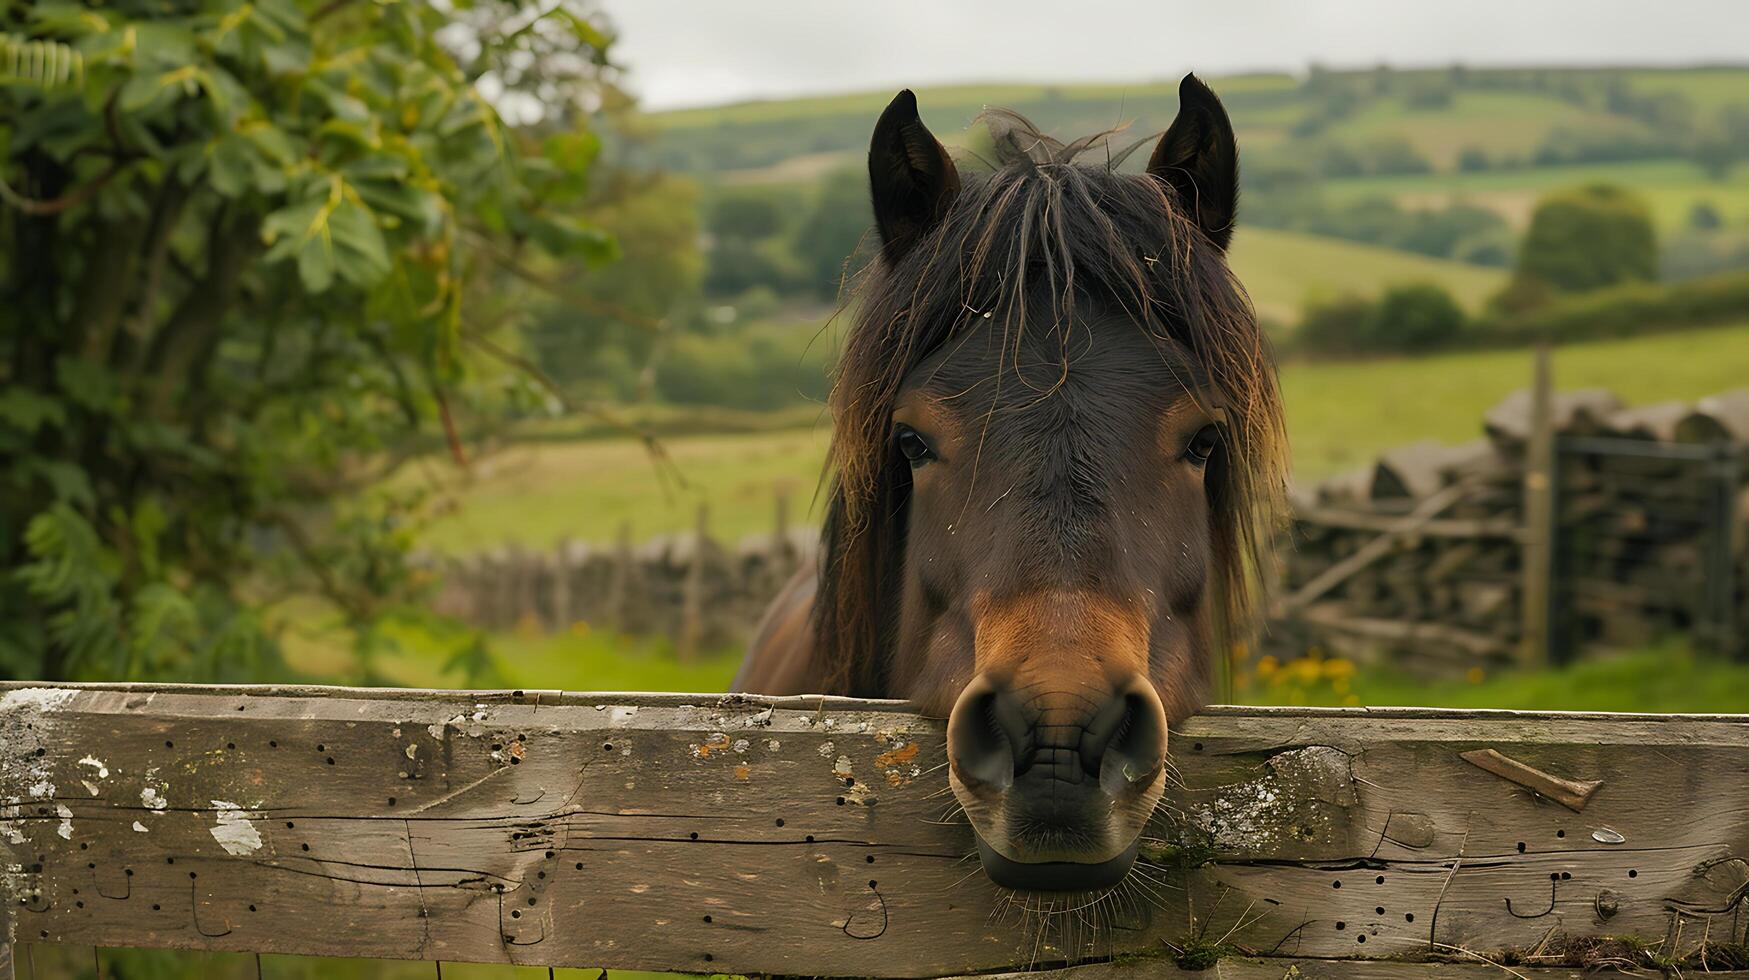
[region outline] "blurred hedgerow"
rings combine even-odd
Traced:
[[[435,444],[462,458],[462,432],[544,399],[516,352],[515,321],[531,290],[613,257],[615,244],[579,214],[599,144],[589,118],[612,81],[611,38],[590,10],[568,2],[530,6],[499,0],[454,4],[371,0],[212,0],[202,2],[9,3],[0,17],[0,404],[0,677],[233,679],[273,674],[276,645],[260,610],[286,596],[317,594],[342,612],[367,655],[375,623],[416,598],[420,584],[408,567],[410,501],[385,497],[354,506],[355,493]]]

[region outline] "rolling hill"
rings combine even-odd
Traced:
[[[1506,283],[1505,271],[1319,236],[1241,225],[1235,236],[1230,265],[1246,287],[1261,318],[1283,325],[1295,322],[1307,297],[1326,298],[1350,292],[1369,296],[1392,284],[1416,281],[1439,283],[1472,312]]]

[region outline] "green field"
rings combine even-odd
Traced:
[[[1549,95],[1517,92],[1481,91],[1456,93],[1448,105],[1432,109],[1418,109],[1401,98],[1379,99],[1332,127],[1325,135],[1336,140],[1363,142],[1382,139],[1403,139],[1441,170],[1454,170],[1461,151],[1469,147],[1483,150],[1493,159],[1530,156],[1557,128],[1604,135],[1640,132],[1644,127],[1633,120],[1580,108]]]
[[[709,502],[713,530],[727,540],[772,528],[775,494],[788,493],[793,521],[817,519],[810,511],[829,435],[824,418],[810,427],[773,432],[677,436],[662,441],[673,467],[658,465],[636,442],[609,439],[521,444],[478,463],[467,476],[439,459],[411,471],[405,479],[436,479],[444,488],[448,512],[435,517],[420,539],[426,546],[462,553],[512,542],[543,548],[568,535],[583,540],[610,541],[626,521],[640,538],[691,528],[700,502]],[[1490,351],[1421,358],[1386,358],[1355,362],[1291,362],[1281,370],[1296,472],[1300,480],[1319,478],[1369,461],[1388,448],[1426,437],[1455,442],[1477,437],[1482,413],[1531,377],[1531,354],[1526,351]],[[1607,386],[1633,404],[1675,398],[1692,399],[1749,382],[1749,323],[1727,327],[1570,346],[1556,352],[1555,373],[1559,387]]]
[[[1493,209],[1518,227],[1527,223],[1538,198],[1551,191],[1593,183],[1609,183],[1625,187],[1646,199],[1662,232],[1668,232],[1684,225],[1694,204],[1706,200],[1718,209],[1728,224],[1749,224],[1749,166],[1739,166],[1723,180],[1712,181],[1694,164],[1679,159],[1617,163],[1344,179],[1325,182],[1325,192],[1338,201],[1385,196],[1406,206],[1441,207],[1459,201]]]
[[[1387,286],[1407,282],[1432,282],[1441,285],[1473,313],[1507,282],[1505,271],[1322,236],[1241,225],[1235,234],[1230,262],[1262,319],[1282,325],[1296,323],[1308,298],[1327,299],[1347,292],[1371,297]]]

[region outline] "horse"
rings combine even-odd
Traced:
[[[736,692],[905,699],[926,715],[947,718],[948,781],[974,832],[984,872],[998,885],[1030,891],[1081,891],[1116,886],[1131,872],[1142,831],[1166,789],[1168,730],[1206,702],[1216,659],[1242,640],[1286,493],[1286,444],[1274,359],[1246,295],[1227,265],[1238,193],[1238,149],[1219,97],[1192,74],[1181,81],[1179,111],[1140,173],[1121,173],[1107,134],[1062,144],[1014,113],[990,112],[995,144],[987,172],[965,175],[920,118],[914,93],[900,91],[876,122],[867,163],[879,250],[859,276],[855,306],[828,400],[833,423],[821,550],[770,605],[734,683]]]

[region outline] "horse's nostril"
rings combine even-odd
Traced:
[[[1123,694],[1113,700],[1096,718],[1095,725],[1107,718],[1115,719],[1108,729],[1097,730],[1105,736],[1089,747],[1097,751],[1097,764],[1088,765],[1088,773],[1095,774],[1105,791],[1115,795],[1131,787],[1152,782],[1163,764],[1166,739],[1164,712],[1152,688],[1133,683]],[[1088,735],[1090,742],[1097,731],[1090,726]]]
[[[981,677],[966,688],[950,715],[948,737],[949,754],[954,768],[962,780],[979,782],[1000,790],[1006,789],[1029,764],[1030,754],[1027,750],[1029,726],[1020,707],[1007,692]]]

